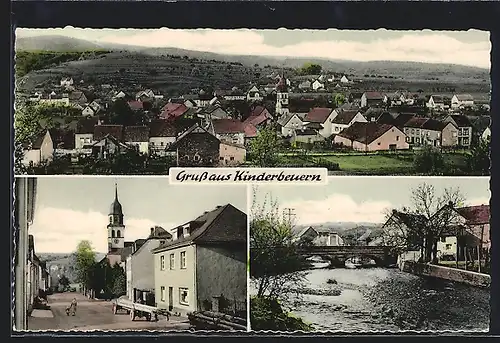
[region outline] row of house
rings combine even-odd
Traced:
[[[45,262],[40,260],[35,251],[35,240],[33,235],[29,234],[29,229],[34,220],[36,197],[36,179],[32,178],[22,178],[17,180],[15,185],[16,213],[14,226],[17,230],[15,237],[14,253],[15,281],[14,299],[15,303],[14,314],[15,329],[20,330],[27,330],[27,318],[31,313],[36,303],[36,299],[51,287],[50,275]]]
[[[110,207],[108,230],[108,253],[104,259],[112,265],[119,264],[126,270],[127,297],[134,302],[144,303],[182,315],[195,311],[206,310],[235,313],[246,316],[247,278],[246,274],[247,228],[247,215],[229,203],[204,212],[197,217],[175,227],[168,229],[156,226],[151,228],[149,236],[130,242],[125,241],[126,226],[124,222],[124,214],[116,189],[115,198]]]

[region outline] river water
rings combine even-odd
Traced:
[[[367,268],[365,269],[314,269],[306,271],[306,292],[311,289],[315,293],[333,294],[332,289],[340,290],[339,295],[320,295],[302,294],[297,297],[290,295],[286,301],[292,312],[314,326],[316,330],[365,331],[442,330],[488,331],[489,325],[489,290],[481,289],[442,280],[424,278],[402,272],[397,269]],[[336,284],[328,284],[327,279],[335,279]]]

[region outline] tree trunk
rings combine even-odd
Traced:
[[[484,225],[482,225],[481,228],[480,244],[478,248],[478,263],[479,261],[478,269],[479,274],[481,272],[481,268],[482,254],[483,248],[484,230]]]
[[[467,270],[467,246],[465,246],[464,249],[464,269]]]

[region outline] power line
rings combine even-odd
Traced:
[[[283,213],[284,217],[288,217],[288,222],[291,223],[293,218],[296,216],[295,211],[295,209],[291,208],[285,208],[283,211]]]

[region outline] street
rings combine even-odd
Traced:
[[[166,321],[165,317],[160,317],[157,322],[147,320],[143,318],[137,318],[132,322],[130,318],[124,311],[117,314],[112,314],[112,303],[108,301],[89,299],[80,293],[72,292],[58,293],[48,296],[48,306],[50,306],[50,310],[34,310],[32,314],[28,319],[28,330],[127,330],[159,330],[163,331],[172,330],[186,330],[190,327],[187,318],[171,316],[169,321]],[[78,301],[76,316],[67,316],[65,310],[69,305],[74,297]]]

